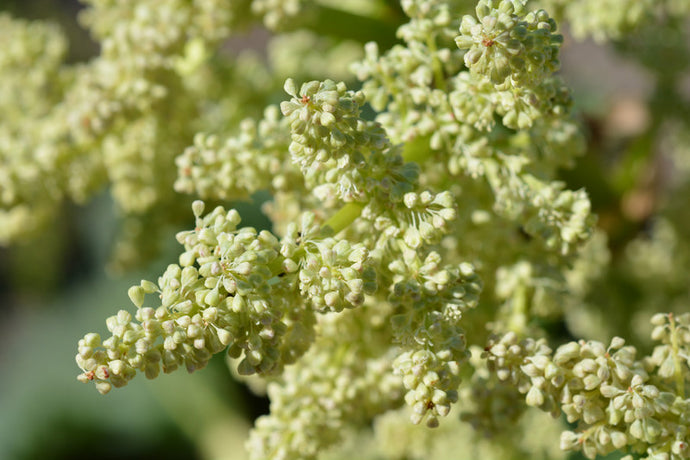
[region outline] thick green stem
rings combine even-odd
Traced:
[[[397,18],[404,19],[404,15],[385,0],[349,0],[347,3],[340,0],[316,0],[313,2],[321,7],[332,8],[376,20],[391,22],[393,18]]]
[[[441,90],[445,92],[447,90],[446,83],[441,61],[438,58],[438,52],[434,36],[429,36],[427,39],[427,46],[432,57],[432,67],[434,75],[434,80],[436,88]]]
[[[430,136],[420,136],[405,143],[403,147],[402,157],[405,162],[414,162],[418,164],[424,163],[431,155],[431,151],[429,144]]]
[[[296,19],[293,24],[295,29],[306,28],[320,35],[334,37],[340,39],[346,39],[358,41],[364,43],[371,41],[377,42],[382,49],[389,49],[396,41],[396,31],[402,18],[392,17],[371,17],[320,4],[314,4],[311,11],[303,16]]]
[[[684,383],[684,376],[682,370],[680,358],[680,347],[678,337],[678,333],[675,320],[673,313],[669,313],[669,315],[672,354],[674,366],[674,378],[675,378],[677,394],[683,398],[685,398]]]
[[[508,328],[520,335],[524,334],[527,323],[529,301],[528,296],[528,287],[521,283],[516,289],[513,299],[513,303]]]
[[[335,235],[349,226],[361,213],[364,208],[364,204],[360,203],[352,202],[345,205],[324,224],[323,228],[329,227]]]

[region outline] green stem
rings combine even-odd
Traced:
[[[680,348],[675,320],[673,313],[669,313],[669,317],[671,338],[671,344],[674,367],[674,375],[676,384],[677,394],[683,398],[685,398],[684,384],[684,380],[679,353],[680,353]]]
[[[434,75],[434,79],[436,88],[446,92],[447,89],[441,61],[438,58],[438,52],[436,44],[435,39],[431,34],[427,39],[427,46],[432,57],[432,67]]]
[[[397,87],[397,84],[394,78],[387,74],[383,74],[383,78],[386,86],[392,98],[397,104],[397,108],[399,112],[400,116],[400,120],[407,120],[407,101],[405,97],[401,97]]]
[[[431,150],[429,146],[429,142],[430,136],[420,136],[412,140],[405,142],[403,149],[402,155],[404,162],[414,162],[418,164],[421,164],[431,157]]]
[[[348,227],[361,213],[365,205],[362,203],[351,202],[346,204],[329,219],[324,224],[321,229],[322,231],[329,229],[334,235]],[[278,256],[269,266],[275,278],[284,274],[283,265],[283,259]],[[291,259],[298,261],[304,257],[305,250],[303,245],[292,255]]]
[[[526,327],[528,314],[528,287],[521,283],[517,288],[513,298],[513,302],[509,324],[509,329],[521,335],[524,333]]]
[[[389,4],[384,0],[349,0],[347,3],[340,0],[314,0],[314,3],[322,7],[333,8],[361,16],[373,19],[386,21],[390,22],[392,18],[399,17],[401,20],[405,18]]]
[[[314,4],[311,11],[302,17],[295,20],[291,29],[307,28],[320,35],[334,37],[340,39],[349,39],[364,43],[371,41],[376,41],[383,50],[390,48],[396,41],[396,31],[402,18],[393,17],[379,18],[364,16],[326,5]]]
[[[361,213],[364,208],[364,204],[355,202],[351,202],[344,206],[326,222],[323,225],[322,229],[329,228],[336,234],[349,226]]]

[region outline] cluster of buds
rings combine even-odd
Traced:
[[[106,322],[112,336],[101,343],[99,335],[89,334],[80,342],[77,362],[83,370],[80,381],[96,380],[100,392],[108,392],[112,386],[124,386],[140,369],[150,378],[158,375],[160,363],[164,372],[171,372],[183,364],[190,372],[205,366],[212,355],[226,348],[232,358],[245,357],[239,362],[238,373],[246,375],[255,373],[268,374],[278,372],[286,362],[296,359],[294,350],[286,349],[284,342],[286,337],[300,347],[301,354],[307,349],[291,331],[295,327],[299,328],[301,302],[296,292],[294,276],[277,283],[277,274],[281,269],[280,241],[269,232],[246,227],[238,230],[239,214],[234,210],[227,212],[220,206],[202,218],[204,203],[197,200],[192,207],[198,220],[196,230],[178,233],[178,239],[187,249],[180,255],[180,264],[170,265],[157,284],[147,281],[129,289],[129,296],[138,309],[134,323],[129,313],[123,310]],[[158,293],[161,305],[155,308],[144,307],[145,295]]]
[[[260,190],[271,189],[281,190],[296,183],[300,174],[291,164],[287,150],[289,143],[289,128],[286,119],[280,117],[277,106],[268,106],[264,112],[264,118],[258,123],[251,119],[245,119],[239,124],[240,132],[222,141],[216,136],[199,133],[195,136],[193,145],[189,147],[175,160],[178,170],[178,177],[175,183],[175,190],[179,192],[194,193],[204,199],[211,198],[224,200],[237,199],[245,199]]]
[[[682,396],[682,383],[658,372],[651,372],[664,365],[655,358],[666,358],[656,351],[652,357],[636,360],[636,349],[619,337],[613,338],[609,346],[595,341],[570,342],[559,347],[553,354],[543,341],[529,339],[519,340],[513,332],[500,337],[492,337],[484,354],[490,369],[500,380],[508,382],[526,396],[526,403],[552,413],[555,417],[562,411],[570,423],[578,423],[578,431],[564,431],[561,436],[561,448],[565,450],[582,450],[585,456],[592,459],[627,447],[640,452],[646,451],[653,458],[682,459],[690,458],[690,453],[686,441],[689,431],[687,421],[690,402]],[[664,329],[667,324],[660,324],[670,316],[660,315],[655,320],[658,328]],[[687,369],[677,368],[684,381],[687,377]],[[656,335],[663,335],[657,328]]]
[[[413,408],[411,419],[415,425],[426,419],[427,426],[434,427],[439,425],[438,416],[448,416],[451,404],[458,400],[458,387],[460,383],[460,366],[467,358],[464,332],[459,325],[464,311],[475,306],[481,286],[472,266],[468,264],[440,267],[441,257],[432,251],[423,262],[419,260],[406,264],[396,261],[389,268],[403,280],[395,284],[389,299],[397,308],[397,312],[391,319],[395,340],[399,343],[402,350],[393,363],[394,373],[401,376],[406,391],[405,402]]]
[[[470,49],[465,55],[465,64],[473,75],[487,76],[496,87],[503,90],[512,87],[535,86],[559,68],[558,51],[563,39],[561,35],[555,34],[556,24],[544,9],[527,13],[523,2],[507,0],[481,0],[476,7],[477,18],[469,15],[464,16],[456,42],[460,49]]]

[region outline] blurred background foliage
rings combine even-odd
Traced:
[[[267,402],[232,380],[221,355],[216,357],[209,368],[192,376],[176,374],[154,381],[137,381],[127,389],[104,397],[75,382],[74,345],[85,330],[90,330],[118,306],[128,305],[127,288],[143,279],[154,279],[179,252],[173,236],[179,228],[169,228],[161,238],[165,246],[157,258],[138,270],[116,275],[107,273],[117,226],[115,206],[106,192],[84,206],[64,204],[58,221],[30,243],[0,249],[0,459],[194,459],[244,459],[243,441],[254,418],[267,411]],[[602,340],[617,334],[648,347],[648,319],[651,311],[687,311],[690,305],[690,214],[686,208],[690,190],[690,78],[687,71],[690,42],[687,22],[666,24],[663,30],[645,27],[617,41],[602,45],[590,39],[575,40],[565,31],[561,74],[572,88],[588,134],[588,149],[575,168],[561,173],[570,188],[586,187],[607,238],[598,242],[602,257],[610,258],[610,267],[598,275],[586,298],[586,305],[566,315],[568,329],[581,337]],[[28,19],[46,19],[59,23],[70,41],[68,62],[83,62],[98,53],[98,47],[75,20],[81,4],[71,0],[1,0],[0,10]],[[259,210],[260,196],[252,203],[240,205],[244,224],[262,228],[268,223]],[[269,33],[260,27],[228,45],[237,48],[249,46],[263,50]],[[282,73],[305,79],[304,63],[286,60]],[[391,19],[390,28],[404,19],[400,16]],[[342,79],[347,69],[332,69]],[[264,55],[282,51],[274,45]],[[305,67],[318,68],[317,62]]]

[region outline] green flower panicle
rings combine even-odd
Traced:
[[[489,368],[500,380],[509,382],[524,394],[527,405],[537,407],[556,416],[563,412],[569,423],[578,423],[576,431],[565,430],[561,436],[561,449],[566,450],[580,450],[590,459],[626,448],[639,452],[646,452],[650,458],[665,454],[665,458],[679,459],[687,458],[688,452],[685,442],[690,432],[687,422],[687,412],[690,402],[686,397],[684,387],[690,376],[690,369],[688,360],[690,315],[657,314],[652,320],[654,327],[653,338],[662,342],[650,356],[638,360],[636,347],[625,344],[625,340],[615,336],[608,346],[598,341],[569,342],[553,351],[544,342],[528,338],[520,340],[516,334],[510,333],[490,339],[484,355],[488,360]]]
[[[290,123],[292,141],[289,148],[293,161],[299,165],[304,175],[307,186],[314,188],[314,193],[321,198],[334,197],[346,202],[357,201],[362,202],[367,200],[367,192],[370,187],[369,173],[372,157],[390,147],[388,140],[383,131],[376,123],[367,122],[360,118],[360,108],[365,102],[364,93],[348,91],[344,83],[312,81],[303,84],[298,95],[294,82],[289,78],[285,84],[285,91],[292,96],[292,100],[281,103],[281,110]]]
[[[471,265],[465,263],[458,266],[441,266],[442,259],[438,253],[432,252],[422,261],[416,259],[408,260],[406,264],[393,263],[390,268],[400,280],[393,287],[389,300],[396,308],[396,314],[391,317],[394,339],[401,349],[393,364],[394,373],[401,376],[406,389],[405,400],[412,409],[411,421],[416,424],[424,420],[429,427],[436,427],[439,423],[438,416],[446,417],[449,413],[451,404],[457,402],[460,380],[460,367],[467,359],[466,343],[463,329],[460,325],[464,312],[476,306],[481,284]]]
[[[105,322],[113,336],[102,342],[97,334],[89,334],[80,342],[77,360],[84,373],[78,378],[82,381],[95,380],[99,391],[105,394],[112,386],[119,387],[126,385],[138,371],[143,371],[148,378],[156,377],[160,371],[169,373],[184,365],[189,372],[205,367],[212,355],[226,349],[231,358],[243,357],[238,366],[239,374],[270,374],[279,372],[283,365],[293,361],[307,349],[298,339],[295,343],[303,348],[298,352],[284,348],[283,337],[288,336],[293,325],[314,313],[305,308],[297,295],[294,275],[283,279],[276,276],[288,268],[280,254],[280,241],[268,231],[258,232],[252,228],[236,229],[241,219],[235,210],[227,212],[220,206],[202,218],[203,202],[193,203],[198,225],[196,230],[178,233],[178,239],[185,247],[178,264],[170,265],[156,283],[145,281],[129,289],[129,296],[138,309],[133,322],[131,314],[123,310]],[[161,299],[157,308],[144,307],[145,295],[155,293]]]
[[[556,22],[543,10],[527,12],[523,2],[516,0],[502,0],[498,2],[491,0],[481,0],[476,8],[476,18],[469,15],[464,16],[460,30],[461,35],[455,38],[457,46],[461,49],[468,49],[464,57],[466,66],[473,75],[485,75],[499,89],[537,86],[544,78],[559,69],[558,50],[563,40],[562,36],[556,33]]]

